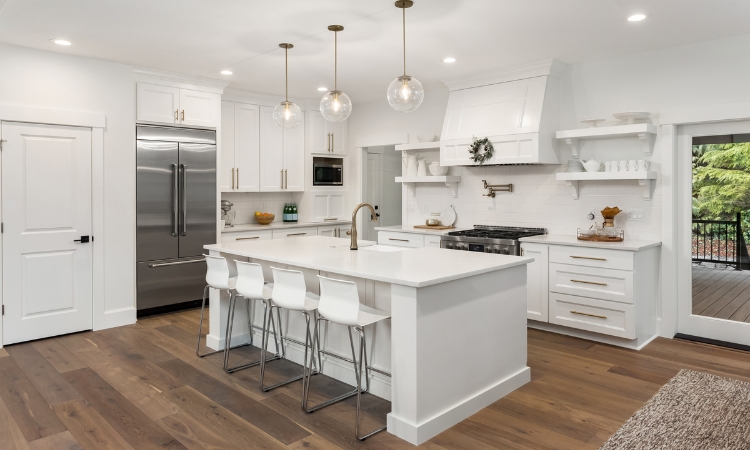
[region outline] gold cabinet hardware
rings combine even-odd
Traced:
[[[590,317],[598,318],[603,319],[607,319],[607,316],[598,315],[581,312],[571,310],[570,313],[572,314],[585,316]]]
[[[322,220],[327,221],[334,221],[338,220],[338,219],[334,217],[335,218],[325,218]]]
[[[334,133],[331,133],[331,141],[330,152],[333,153],[334,151],[335,144],[335,140]]]
[[[231,188],[234,189],[235,187],[235,175],[234,168],[231,169],[232,177],[232,183]]]
[[[407,242],[411,242],[407,239],[401,239],[393,238],[389,238],[390,241],[394,241]]]
[[[284,171],[283,169],[280,171],[281,175],[281,181],[280,188],[283,189],[284,187]]]
[[[570,258],[577,259],[584,259],[600,261],[607,261],[607,259],[605,258],[590,257],[584,256],[570,256]]]
[[[287,236],[297,236],[306,235],[307,233],[305,232],[303,233],[299,233],[287,234]]]
[[[257,236],[252,236],[254,237],[250,237],[236,238],[237,241],[241,240],[245,240],[258,239],[261,237]]]
[[[182,119],[181,119],[184,123],[185,119],[185,110],[182,110]]]
[[[524,250],[522,247],[520,250],[520,256],[524,256]]]
[[[236,189],[239,189],[240,182],[239,181],[239,168],[236,168]]]
[[[179,110],[175,110],[175,115],[174,120],[177,121],[179,120],[178,115],[179,114]]]
[[[595,282],[580,280],[571,279],[570,281],[575,283],[579,283],[595,285],[602,286],[608,286],[608,284],[606,283]]]

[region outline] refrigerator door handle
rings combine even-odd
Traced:
[[[168,266],[172,266],[197,263],[205,262],[205,256],[204,258],[198,259],[178,261],[161,263],[149,263],[147,268],[155,268]]]
[[[181,164],[182,174],[182,190],[181,194],[182,200],[182,236],[187,236],[187,200],[186,196],[187,184],[187,167],[185,164]]]
[[[179,207],[179,176],[178,171],[177,164],[172,164],[173,174],[173,190],[172,194],[173,200],[173,212],[173,227],[172,236],[177,238],[178,234],[178,225],[179,217],[178,219]]]

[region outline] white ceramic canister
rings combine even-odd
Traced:
[[[426,159],[419,159],[418,162],[417,176],[420,177],[424,177],[428,176],[427,171]]]

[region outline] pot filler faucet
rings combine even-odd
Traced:
[[[352,224],[350,233],[351,239],[350,250],[358,250],[357,239],[356,216],[358,212],[361,208],[365,206],[369,208],[371,212],[371,221],[375,222],[379,221],[373,206],[368,203],[361,203],[354,208],[352,215]]]

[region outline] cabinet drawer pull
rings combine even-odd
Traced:
[[[394,241],[407,242],[411,242],[407,239],[401,239],[393,238],[389,238],[390,241]]]
[[[245,240],[258,239],[261,237],[259,236],[254,236],[252,237],[248,237],[236,238],[237,241],[241,240]]]
[[[333,217],[335,218],[325,218],[322,220],[327,221],[336,221],[340,219]]]
[[[175,110],[175,118],[174,116],[175,121],[179,120],[178,116],[179,112],[179,110]]]
[[[330,150],[333,154],[334,151],[335,145],[334,137],[334,133],[331,133],[331,146]]]
[[[606,283],[595,282],[580,280],[571,279],[570,281],[576,283],[581,283],[594,285],[603,286],[608,286],[608,284]]]
[[[182,110],[182,119],[181,119],[184,123],[185,119],[185,110]]]
[[[287,234],[287,236],[295,236],[306,235],[307,233],[305,232],[303,233],[299,233]]]
[[[580,312],[571,310],[570,313],[573,314],[591,317],[603,319],[607,319],[607,316],[598,315]]]
[[[607,261],[607,259],[605,258],[590,257],[584,256],[570,256],[570,258],[577,259],[584,259],[600,261]]]

